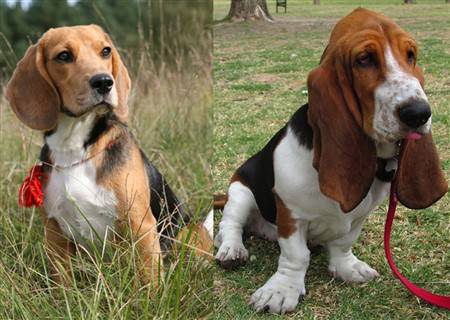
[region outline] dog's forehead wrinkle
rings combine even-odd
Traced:
[[[75,26],[73,27],[64,27],[52,29],[44,34],[44,35],[40,41],[45,41],[48,47],[68,48],[75,49],[80,46],[85,46],[93,48],[102,48],[110,45],[108,40],[104,34],[104,33],[90,26]]]

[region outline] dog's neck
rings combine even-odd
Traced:
[[[48,146],[50,150],[52,158],[55,164],[62,165],[66,165],[87,158],[88,150],[85,145],[94,126],[98,116],[95,112],[91,112],[79,117],[72,117],[60,112],[57,126],[53,131],[46,134],[45,137],[45,142]]]
[[[378,158],[387,159],[385,160],[391,159],[397,156],[399,151],[399,147],[398,143],[381,143],[377,142],[375,143],[376,147],[377,156]]]

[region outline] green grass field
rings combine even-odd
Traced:
[[[245,160],[263,147],[269,139],[289,118],[296,109],[307,101],[306,80],[308,72],[317,66],[321,54],[326,45],[331,30],[337,20],[360,5],[389,15],[417,39],[420,47],[419,62],[425,73],[427,93],[433,108],[433,131],[447,177],[450,178],[450,6],[442,1],[418,1],[413,5],[401,5],[402,1],[324,1],[318,6],[311,5],[312,1],[288,1],[288,13],[275,14],[275,1],[269,0],[269,9],[276,21],[272,23],[216,23],[214,30],[214,143],[213,164],[214,192],[224,192],[234,170]],[[370,216],[354,249],[355,254],[378,270],[381,277],[364,285],[348,284],[333,279],[328,275],[325,251],[314,253],[306,278],[307,295],[293,314],[285,318],[326,319],[448,319],[448,312],[431,307],[411,296],[391,273],[384,256],[383,245],[383,228],[387,209],[385,203]],[[414,282],[438,293],[450,294],[449,252],[450,236],[450,194],[427,210],[413,211],[400,208],[394,226],[392,244],[396,261],[402,272]],[[276,271],[279,250],[276,244],[251,237],[245,242],[250,254],[250,262],[235,271],[227,272],[215,267],[216,319],[275,319],[279,316],[255,314],[247,304],[250,295]],[[214,18],[219,21],[227,15],[230,1],[216,1],[214,3]],[[221,214],[216,214],[217,223]]]
[[[75,281],[71,287],[65,288],[53,283],[48,276],[47,261],[43,248],[44,229],[37,210],[19,208],[17,203],[19,186],[31,166],[38,162],[39,151],[42,144],[42,134],[25,128],[13,114],[4,97],[0,97],[0,319],[151,319],[206,318],[211,317],[213,310],[213,297],[211,267],[199,259],[187,258],[186,253],[173,254],[165,265],[165,278],[158,291],[140,282],[136,272],[135,245],[129,242],[111,243],[106,244],[106,259],[101,259],[102,253],[97,251],[90,255],[82,252],[73,259]],[[189,57],[177,57],[179,65],[175,68],[162,64],[158,73],[147,51],[142,51],[141,59],[125,61],[130,70],[139,70],[130,75],[132,79],[132,90],[129,101],[130,111],[130,126],[141,146],[155,166],[162,172],[180,199],[186,202],[194,218],[204,217],[211,206],[210,191],[211,187],[210,158],[212,128],[211,124],[212,84],[210,54],[204,55],[211,46],[211,36],[205,35],[200,43],[193,44]],[[185,68],[185,62],[189,62],[190,68]]]

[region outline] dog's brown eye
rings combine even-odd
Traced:
[[[103,48],[101,53],[104,58],[105,56],[105,58],[110,56],[111,54],[111,49],[110,47],[107,47]]]
[[[68,51],[63,51],[57,55],[56,60],[63,62],[68,63],[73,61],[73,57],[71,53]]]
[[[356,61],[358,65],[362,67],[366,67],[371,66],[375,64],[375,61],[373,55],[369,53],[364,53],[357,57]]]
[[[409,65],[410,64],[414,64],[416,57],[415,52],[411,49],[409,49],[407,53],[407,57]]]

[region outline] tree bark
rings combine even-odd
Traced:
[[[404,0],[404,4],[411,4],[415,1],[412,0]]]
[[[269,12],[267,5],[266,0],[231,0],[231,4],[230,9],[228,15],[226,19],[234,21],[251,20],[274,21]]]
[[[320,0],[313,0],[313,4],[316,5],[320,5]]]

